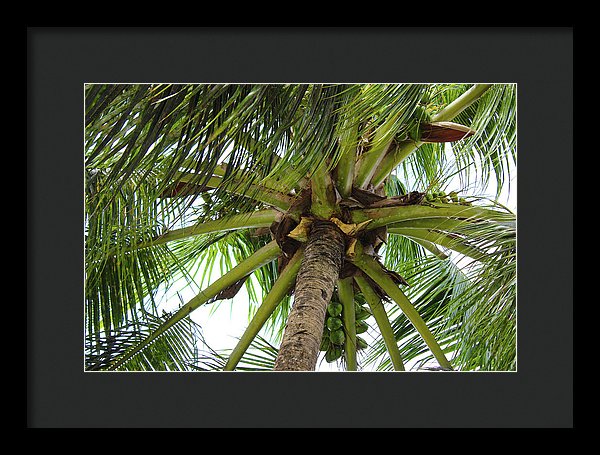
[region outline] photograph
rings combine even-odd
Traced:
[[[331,371],[358,372],[513,372],[517,370],[517,214],[517,83],[144,83],[88,83],[82,88],[85,107],[85,372]]]

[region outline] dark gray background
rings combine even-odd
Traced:
[[[113,427],[282,428],[357,427],[366,428],[550,428],[573,427],[573,185],[573,28],[348,28],[240,28],[33,28],[27,32],[28,243],[27,270],[27,426],[33,428]],[[83,373],[83,84],[87,82],[501,82],[518,83],[518,373],[422,373],[400,374],[378,373],[202,373],[169,374],[161,373]],[[332,394],[356,394],[356,400],[339,399],[331,406]],[[537,197],[541,189],[549,197]]]

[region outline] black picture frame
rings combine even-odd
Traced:
[[[573,27],[451,28],[159,28],[27,27],[27,215],[28,221],[27,286],[27,428],[573,428]],[[89,82],[502,82],[518,84],[518,371],[510,373],[318,373],[85,373],[83,367],[83,84]],[[355,396],[354,401],[334,397]]]

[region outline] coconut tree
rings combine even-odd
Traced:
[[[516,364],[516,215],[496,201],[516,160],[516,86],[509,84],[91,84],[85,86],[85,292],[86,370],[245,370],[314,371],[320,358],[353,372],[370,363],[382,370],[405,371],[408,360],[434,361],[438,370],[513,370]],[[229,352],[197,351],[201,329],[189,316],[197,308],[233,298],[243,285],[248,289],[252,315],[236,346]],[[158,290],[184,282],[201,286],[199,293],[172,312],[165,312],[156,298]],[[223,265],[223,273],[209,283],[214,264]],[[493,197],[486,193],[488,182],[497,182]],[[365,333],[376,334],[368,342]]]

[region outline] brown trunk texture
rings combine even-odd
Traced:
[[[344,235],[332,222],[315,220],[312,225],[302,262],[296,280],[294,295],[294,303],[290,313],[274,369],[278,371],[314,371],[319,353],[320,342],[322,337],[327,306],[332,296],[341,268],[345,243]]]

